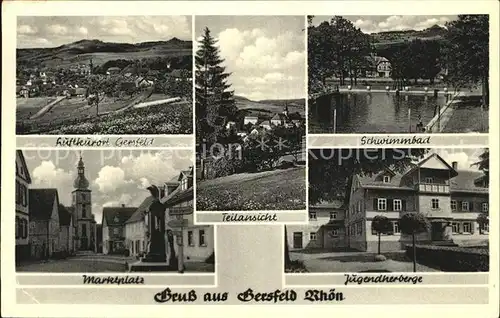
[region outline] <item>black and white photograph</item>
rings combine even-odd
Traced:
[[[16,134],[21,135],[46,134],[64,135],[101,134],[106,135],[129,134],[192,134],[193,127],[192,37],[192,16],[22,16],[17,18],[16,83]]]
[[[365,16],[308,16],[308,120],[309,134],[392,133],[489,133],[489,15],[369,15]]]
[[[15,231],[16,240],[15,259],[17,272],[69,273],[118,272],[214,272],[214,226],[193,225],[193,152],[189,150],[117,150],[16,150],[16,208]]]
[[[305,98],[306,94],[305,65],[306,60],[305,43],[305,16],[200,16],[195,18],[195,33],[197,38],[195,58],[196,140],[196,211],[252,211],[275,210],[305,210],[306,187],[305,156]]]
[[[309,153],[309,221],[307,225],[285,225],[285,272],[345,273],[436,272],[489,272],[489,149],[467,148],[404,149],[394,148],[362,149],[340,148],[336,149],[311,149]]]

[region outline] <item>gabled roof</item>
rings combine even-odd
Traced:
[[[484,173],[480,171],[460,170],[457,176],[451,179],[450,180],[450,192],[465,192],[484,193],[488,193],[490,188],[486,187],[476,186],[476,180],[484,176]]]
[[[280,113],[276,113],[271,119],[272,120],[285,120],[286,118],[286,116],[285,115]]]
[[[71,223],[71,218],[72,216],[69,211],[64,205],[60,204],[59,204],[58,208],[59,216],[59,224],[62,226],[69,226]]]
[[[31,220],[47,220],[51,219],[54,202],[59,205],[58,194],[57,189],[53,188],[46,189],[29,189],[29,214]]]
[[[138,208],[136,210],[131,216],[125,223],[130,223],[137,222],[143,220],[145,214],[150,205],[156,200],[153,196],[148,196],[150,197],[145,198]]]
[[[103,210],[103,219],[105,219],[108,226],[111,225],[123,225],[133,214],[137,209],[137,207],[104,207]]]
[[[259,125],[262,125],[271,126],[271,124],[269,120],[264,120],[266,121],[262,121]]]
[[[442,157],[435,153],[432,153],[431,155],[425,158],[416,164],[412,164],[411,169],[408,169],[403,175],[407,175],[411,173],[420,167],[421,167],[432,158],[435,158],[445,165],[450,172],[452,177],[456,176],[457,172],[454,168],[447,163]]]

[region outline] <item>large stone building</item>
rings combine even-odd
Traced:
[[[364,251],[376,252],[378,247],[378,235],[370,229],[373,218],[378,215],[386,216],[393,224],[393,230],[381,235],[381,251],[395,251],[404,249],[405,245],[411,243],[411,236],[403,235],[399,228],[399,220],[402,215],[409,212],[420,212],[429,220],[431,227],[430,232],[417,235],[417,242],[447,245],[483,245],[488,243],[488,224],[478,224],[478,215],[489,213],[489,195],[487,178],[481,171],[459,170],[456,162],[449,164],[437,154],[432,154],[402,174],[389,168],[371,176],[363,175],[355,175],[350,182],[348,194],[331,202],[324,202],[309,207],[309,223],[305,225],[287,225],[287,242],[290,250],[315,249],[332,250],[353,249]]]
[[[15,203],[16,207],[15,226],[16,250],[15,249],[16,261],[21,261],[30,258],[29,221],[29,187],[31,183],[31,179],[29,171],[26,164],[25,159],[21,150],[16,150],[16,176]]]
[[[488,242],[487,225],[481,228],[477,220],[478,216],[483,213],[488,214],[489,205],[488,182],[483,173],[479,171],[468,171],[458,170],[456,161],[450,165],[437,154],[432,154],[403,173],[399,173],[389,168],[371,176],[356,175],[352,179],[345,221],[346,233],[346,245],[351,248],[366,251],[376,251],[378,236],[371,229],[371,222],[376,215],[383,215],[393,222],[393,231],[381,236],[381,250],[399,250],[411,242],[411,236],[403,235],[399,228],[399,219],[404,213],[413,212],[420,212],[431,222],[431,228],[429,232],[418,235],[417,240],[424,243],[470,245],[481,245]]]
[[[82,158],[80,157],[77,167],[77,177],[73,182],[74,189],[72,193],[73,223],[76,228],[76,250],[89,250],[96,251],[97,248],[96,243],[96,224],[92,210],[91,191],[89,188],[89,182],[85,176],[85,167]]]

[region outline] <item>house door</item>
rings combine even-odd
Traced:
[[[439,222],[434,222],[432,223],[431,224],[431,237],[432,241],[438,241],[443,240],[443,227],[441,223]]]
[[[296,249],[302,249],[303,247],[303,236],[302,232],[294,232],[293,235],[293,248]]]

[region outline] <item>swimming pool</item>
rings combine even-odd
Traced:
[[[343,93],[339,94],[323,96],[317,99],[315,103],[310,102],[308,106],[309,110],[309,133],[334,133],[334,110],[337,109],[336,116],[336,133],[402,133],[409,132],[409,126],[411,123],[411,132],[415,132],[415,127],[420,117],[424,126],[431,120],[437,110],[437,105],[444,106],[447,99],[443,96],[434,97],[431,93],[427,95],[403,95],[397,96],[393,93]],[[410,108],[410,121],[407,119]]]

